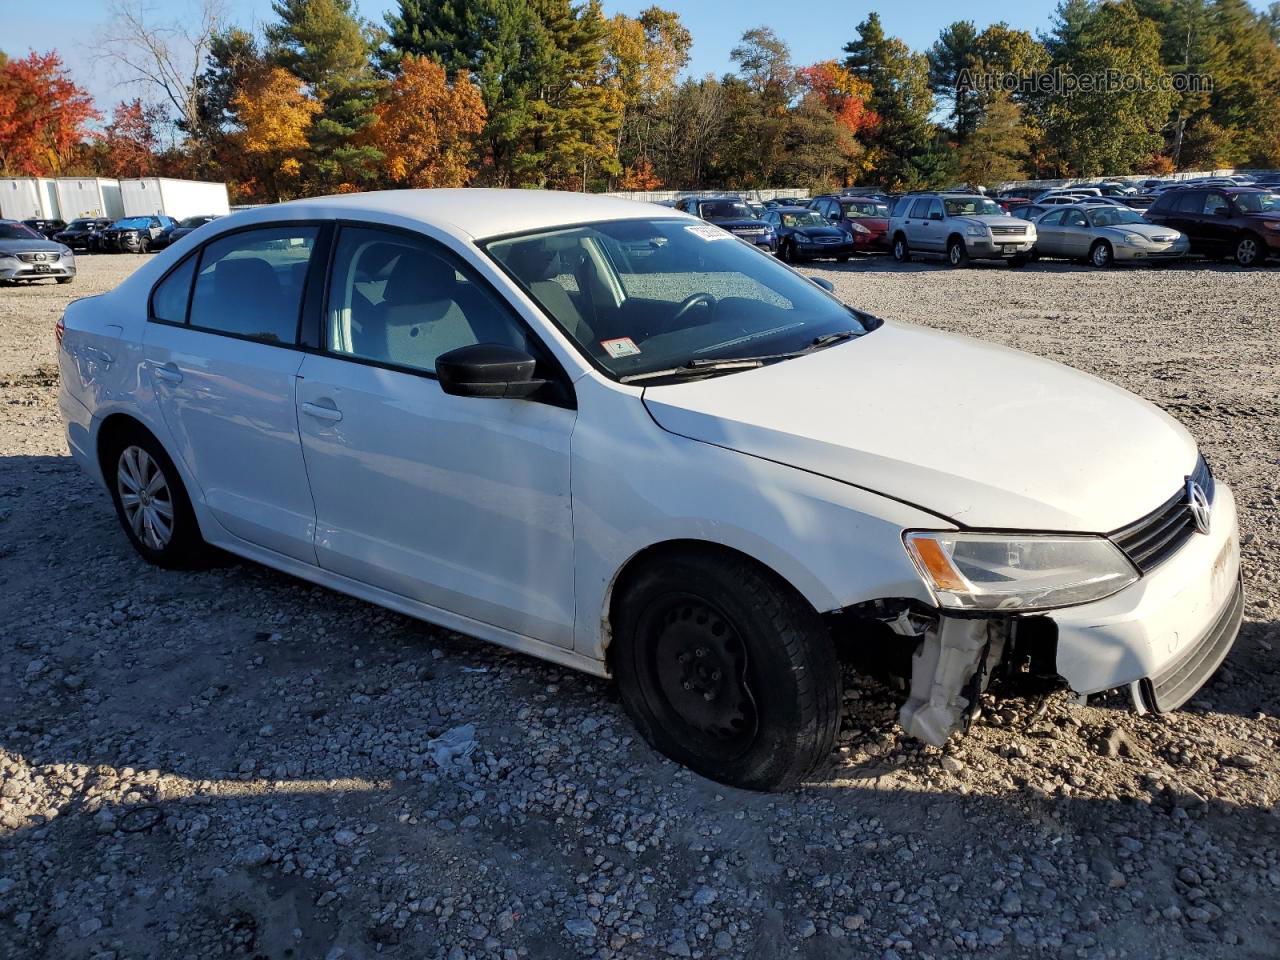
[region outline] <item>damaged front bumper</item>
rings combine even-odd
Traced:
[[[1176,553],[1128,587],[1103,600],[1033,615],[952,616],[933,610],[928,616],[900,614],[890,625],[895,632],[918,638],[918,646],[912,660],[909,697],[899,715],[905,732],[937,746],[968,723],[992,677],[1003,670],[1055,675],[1081,696],[1121,687],[1128,688],[1139,712],[1174,710],[1191,698],[1225,660],[1239,630],[1243,611],[1236,506],[1229,486],[1218,483],[1207,535],[1194,534]]]

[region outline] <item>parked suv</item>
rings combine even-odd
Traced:
[[[726,196],[722,197],[686,197],[676,202],[676,209],[702,218],[749,242],[773,252],[776,246],[776,238],[770,226],[756,217],[748,205],[740,197]]]
[[[65,229],[67,225],[62,219],[30,218],[22,222],[31,229],[47,239],[53,239],[55,235]]]
[[[1230,258],[1243,267],[1262,264],[1268,256],[1280,256],[1280,195],[1264,189],[1212,186],[1171,190],[1161,194],[1146,212],[1147,220],[1182,232],[1190,238],[1192,252],[1211,257]]]
[[[146,215],[125,218],[116,222],[100,234],[99,242],[95,248],[110,252],[146,253],[150,251],[153,242],[167,229],[171,229],[177,224],[172,218],[162,215]]]
[[[1005,260],[1016,266],[1026,263],[1036,242],[1036,227],[1028,221],[1009,216],[993,200],[978,194],[959,194],[926,192],[906,195],[898,200],[889,223],[892,250],[896,260],[907,263],[915,253],[944,255],[952,266],[965,266],[971,258]]]

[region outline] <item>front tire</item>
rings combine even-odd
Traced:
[[[208,548],[200,533],[195,515],[177,469],[157,440],[140,427],[115,437],[103,454],[103,470],[120,523],[137,552],[150,563],[169,569],[187,569],[202,565],[207,558]]]
[[[57,284],[66,284],[72,282],[74,279],[74,277],[67,276],[55,277]]]
[[[1091,265],[1097,268],[1105,268],[1111,266],[1113,259],[1113,251],[1110,244],[1104,240],[1098,240],[1092,247],[1089,254],[1089,261]]]
[[[779,790],[791,787],[813,771],[833,750],[841,714],[841,677],[830,635],[818,615],[789,585],[747,559],[729,553],[690,553],[671,555],[642,569],[624,588],[615,606],[613,662],[622,702],[644,737],[659,751],[710,779],[746,789]]]
[[[892,249],[892,253],[895,261],[901,263],[908,263],[911,259],[911,252],[905,237],[900,235],[894,238]]]
[[[955,237],[948,242],[947,251],[948,261],[952,267],[958,268],[962,268],[967,266],[969,262],[969,257],[965,243],[962,239]]]

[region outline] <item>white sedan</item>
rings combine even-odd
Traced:
[[[907,732],[938,745],[969,721],[992,674],[1053,678],[1083,694],[1124,686],[1140,710],[1171,710],[1187,700],[1226,656],[1242,618],[1236,516],[1231,489],[1214,480],[1186,429],[1150,404],[1084,373],[985,343],[871,317],[716,226],[644,203],[552,192],[449,190],[374,193],[293,202],[227,216],[178,241],[108,294],[73,302],[59,325],[62,411],[73,456],[109,490],[125,532],[143,558],[174,569],[198,564],[210,545],[423,619],[600,676],[615,676],[625,709],[657,748],[712,778],[746,787],[777,790],[805,777],[831,753],[841,719],[841,658],[871,652],[903,663],[911,676],[900,718]]]

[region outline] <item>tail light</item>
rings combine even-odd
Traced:
[[[60,316],[55,325],[55,339],[58,346],[61,347],[64,338],[65,328],[64,318]]]

